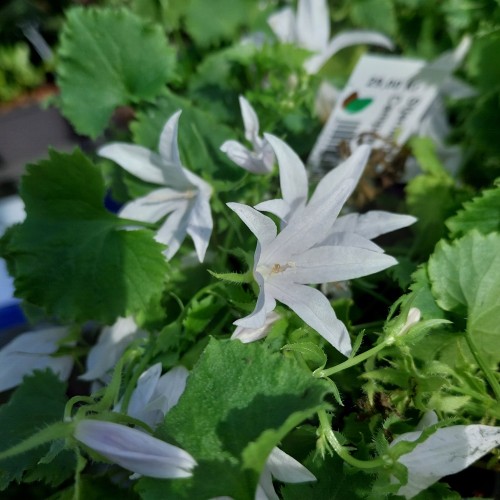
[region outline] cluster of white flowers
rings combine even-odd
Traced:
[[[253,276],[260,289],[253,313],[234,322],[238,326],[231,337],[247,343],[261,339],[279,316],[274,310],[278,301],[284,304],[342,354],[348,356],[351,351],[351,341],[346,326],[337,318],[329,300],[315,285],[354,279],[387,269],[398,262],[371,240],[381,235],[414,224],[415,217],[379,211],[339,215],[362,175],[371,151],[369,146],[359,146],[349,158],[326,175],[318,184],[310,198],[307,171],[302,161],[286,143],[271,134],[260,135],[259,117],[248,101],[241,95],[239,100],[244,126],[244,135],[252,149],[234,140],[225,141],[221,148],[238,166],[254,174],[270,174],[277,163],[282,198],[263,201],[253,207],[234,202],[227,204],[258,239],[254,255]],[[203,263],[213,226],[210,202],[213,187],[182,165],[178,143],[178,127],[181,111],[177,111],[166,122],[161,132],[157,152],[133,144],[113,143],[101,148],[97,154],[115,162],[125,170],[145,182],[159,186],[148,194],[126,204],[118,214],[134,227],[134,221],[160,223],[155,239],[166,245],[165,258],[172,259],[188,234],[192,238],[198,259]],[[111,422],[86,418],[76,422],[74,436],[80,443],[137,475],[161,478],[183,478],[191,476],[197,462],[188,452],[154,437],[143,430]],[[443,476],[461,470],[500,444],[500,429],[482,425],[467,425],[438,429],[410,452],[401,456],[399,462],[408,468],[408,483],[400,487],[399,494],[411,498]],[[378,33],[362,31],[347,32],[330,39],[330,24],[326,0],[299,0],[296,13],[287,7],[269,18],[269,24],[281,42],[296,44],[314,53],[306,60],[305,69],[311,73],[317,72],[335,52],[352,44],[367,43],[392,48],[390,40]],[[21,383],[24,376],[38,369],[51,368],[63,381],[69,377],[74,363],[71,356],[56,354],[60,347],[71,342],[68,329],[63,326],[22,334],[0,351],[0,391],[8,390]],[[187,383],[189,372],[181,365],[162,375],[162,366],[158,362],[141,375],[126,407],[126,414],[154,430],[177,403]],[[79,378],[99,384],[108,384],[111,371],[130,344],[147,336],[129,316],[103,329],[96,344],[88,353],[86,371]],[[272,483],[272,477],[284,482],[315,481],[314,475],[298,462],[278,448],[273,448],[262,473],[255,498],[278,499]],[[435,424],[435,416],[430,415],[414,432],[401,435],[392,442],[417,440],[426,425]],[[261,212],[269,212],[281,220],[279,229],[272,219]],[[121,400],[113,409],[122,412],[124,404]]]

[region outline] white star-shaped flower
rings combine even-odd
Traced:
[[[289,6],[268,17],[268,23],[279,40],[283,43],[291,43],[315,53],[306,60],[304,66],[307,72],[312,74],[318,72],[325,63],[336,53],[342,49],[356,44],[368,44],[380,46],[391,50],[393,45],[389,38],[378,32],[362,30],[347,31],[330,39],[330,17],[326,0],[299,0],[296,14]]]
[[[285,225],[295,219],[300,218],[307,206],[313,207],[318,206],[329,196],[332,189],[344,180],[349,178],[354,181],[353,190],[363,172],[371,149],[367,145],[360,146],[353,155],[322,178],[315,190],[314,194],[308,202],[308,182],[306,170],[304,164],[291,148],[285,142],[267,133],[266,138],[275,151],[279,166],[281,191],[283,198],[263,202],[255,206],[257,210],[270,212],[278,216]],[[324,242],[342,241],[366,245],[370,249],[382,251],[379,247],[368,241],[381,235],[413,224],[417,220],[413,216],[397,214],[383,211],[371,211],[364,214],[352,213],[338,217],[325,235]],[[364,244],[357,236],[365,238]]]
[[[460,472],[489,452],[500,445],[500,427],[484,425],[457,425],[444,428],[439,428],[423,442],[419,444],[410,452],[400,456],[398,461],[408,469],[408,481],[396,493],[410,499],[436,482],[442,477]],[[414,441],[418,439],[425,428],[438,422],[434,412],[428,412],[414,431],[400,435],[391,443],[391,447],[402,441]]]
[[[368,275],[382,270],[398,263],[395,259],[382,253],[379,247],[361,235],[345,233],[331,234],[331,229],[341,208],[355,186],[355,179],[347,177],[334,185],[326,192],[316,190],[309,203],[302,208],[300,217],[295,217],[278,233],[275,223],[269,218],[251,207],[236,203],[228,204],[256,236],[258,241],[254,257],[253,275],[259,286],[260,291],[255,310],[248,316],[236,321],[236,325],[251,328],[259,328],[265,324],[267,314],[274,310],[277,300],[285,304],[343,354],[348,355],[351,349],[350,338],[343,323],[337,319],[328,299],[318,290],[305,285],[347,280]],[[351,158],[351,162],[366,162],[367,151],[361,147]]]
[[[115,162],[127,171],[142,180],[154,184],[165,186],[126,204],[119,214],[123,218],[145,222],[157,222],[167,216],[157,233],[156,240],[167,245],[165,253],[167,259],[171,259],[177,251],[188,233],[193,240],[199,261],[203,261],[212,230],[213,224],[209,201],[212,191],[211,186],[199,177],[188,170],[181,163],[177,140],[178,130],[178,122],[181,111],[177,111],[166,123],[161,133],[158,148],[159,154],[140,146],[123,143],[112,143],[99,149],[98,154]]]
[[[252,144],[253,150],[249,150],[247,147],[235,140],[229,140],[223,143],[220,149],[235,163],[246,170],[256,174],[262,174],[269,173],[272,169],[275,159],[273,151],[266,139],[259,136],[259,130],[260,126],[258,118],[252,106],[243,96],[239,96],[239,100],[245,131],[245,138]]]

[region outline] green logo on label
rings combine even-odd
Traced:
[[[342,106],[345,111],[351,114],[354,114],[362,111],[373,102],[373,98],[359,98],[357,92],[353,92],[343,101]]]

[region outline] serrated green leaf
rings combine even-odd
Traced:
[[[184,393],[178,404],[169,412],[159,433],[162,438],[173,440],[194,456],[198,463],[191,480],[181,481],[163,481],[144,479],[139,482],[138,489],[144,499],[164,498],[210,498],[218,496],[230,496],[236,500],[253,499],[260,472],[271,450],[296,426],[324,406],[323,399],[328,390],[326,383],[313,378],[293,360],[269,351],[263,343],[243,344],[237,341],[211,341],[191,373]]]
[[[475,229],[482,233],[486,234],[495,231],[500,231],[500,184],[496,188],[483,191],[481,195],[468,202],[464,203],[464,207],[454,216],[446,221],[446,225],[451,232],[451,236],[455,238]]]
[[[410,214],[416,216],[418,220],[413,228],[416,233],[415,247],[419,254],[426,256],[431,253],[436,243],[447,234],[444,221],[454,214],[461,204],[467,198],[467,194],[455,185],[448,177],[425,174],[416,177],[407,184],[407,202]]]
[[[192,337],[196,337],[196,335],[204,332],[210,323],[216,316],[219,311],[225,306],[225,302],[220,298],[210,295],[199,301],[191,302],[191,303],[186,313],[183,323],[185,330],[185,335]]]
[[[296,342],[298,343],[287,344],[281,348],[285,351],[289,351],[296,352],[302,355],[305,361],[309,364],[314,368],[322,368],[326,365],[327,357],[323,350],[316,344],[312,342]]]
[[[148,230],[125,231],[124,222],[103,207],[104,187],[102,178],[96,167],[79,151],[69,154],[63,154],[52,151],[48,160],[29,166],[21,184],[21,194],[26,206],[27,218],[9,234],[5,256],[15,272],[16,294],[33,304],[42,307],[48,315],[78,322],[92,319],[111,324],[118,317],[137,312],[162,292],[167,269],[161,245],[154,241],[152,232]]]
[[[57,79],[61,92],[61,106],[63,113],[72,123],[78,132],[95,138],[105,129],[112,114],[116,107],[151,99],[158,95],[164,86],[173,76],[175,61],[175,53],[168,45],[160,27],[147,22],[129,11],[118,9],[79,8],[68,10],[66,23],[61,34],[61,41],[58,53]]]
[[[484,357],[494,364],[500,361],[500,347],[498,326],[500,322],[500,269],[500,233],[494,233],[483,235],[476,231],[472,231],[462,238],[451,243],[441,242],[429,260],[428,269],[433,292],[440,307],[447,311],[455,312],[467,319],[467,330],[475,340]]]
[[[23,384],[19,386],[12,396],[9,402],[0,408],[0,427],[2,431],[2,438],[0,442],[0,451],[4,451],[21,442],[50,424],[62,420],[66,399],[65,392],[66,386],[52,371],[48,370],[43,372],[38,371],[33,375],[26,377]],[[49,463],[37,464],[49,452],[50,444],[46,444],[0,462],[0,490],[4,489],[13,480],[20,481],[25,473],[29,472],[31,478],[43,481],[55,485],[59,484],[73,474],[75,462],[72,452],[65,451],[54,455],[54,460]]]

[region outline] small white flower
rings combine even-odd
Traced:
[[[398,490],[398,494],[410,499],[436,482],[442,477],[460,472],[489,452],[500,445],[500,427],[481,425],[458,425],[445,428],[439,428],[425,440],[408,453],[401,455],[398,461],[408,468],[408,482]],[[391,443],[391,447],[402,441],[414,441],[419,438],[425,428],[437,422],[437,416],[432,412],[428,412],[417,428],[418,430],[400,435]]]
[[[275,160],[273,150],[265,139],[259,136],[259,121],[254,109],[251,105],[243,96],[239,96],[239,100],[245,131],[245,138],[253,145],[253,152],[240,143],[234,140],[229,140],[223,143],[220,149],[234,162],[241,167],[246,170],[256,174],[262,174],[269,173],[272,169]]]
[[[51,369],[63,381],[68,380],[73,364],[73,356],[53,356],[68,333],[68,327],[55,327],[21,334],[0,350],[0,391],[8,390],[22,383],[24,376],[32,374],[36,370]]]
[[[268,17],[268,23],[279,40],[283,43],[291,43],[315,53],[305,61],[304,67],[308,73],[316,73],[336,53],[342,49],[356,44],[370,44],[392,49],[393,45],[390,39],[378,32],[361,30],[346,31],[330,39],[330,18],[326,0],[299,0],[296,15],[289,6]]]
[[[81,420],[75,425],[74,438],[112,462],[137,474],[157,478],[186,478],[192,476],[192,470],[197,464],[193,457],[188,453],[180,448],[169,444],[146,433],[117,423],[95,420]]]
[[[167,216],[156,236],[157,241],[167,245],[165,255],[169,260],[174,256],[188,233],[193,240],[199,261],[203,261],[211,234],[213,225],[209,201],[212,191],[209,184],[182,166],[177,142],[178,122],[181,111],[177,111],[166,123],[161,133],[158,148],[159,154],[140,146],[122,143],[114,143],[100,148],[97,154],[114,161],[127,171],[144,181],[165,187],[153,191],[147,195],[126,204],[119,215],[128,219],[155,223]]]
[[[141,374],[130,399],[127,411],[128,415],[142,421],[154,429],[164,420],[165,416],[177,403],[185,388],[186,382],[189,372],[187,369],[181,366],[175,367],[163,375],[161,375],[162,363],[157,363]],[[121,407],[121,401],[114,410],[119,411]]]
[[[264,325],[258,328],[246,328],[242,326],[238,326],[232,334],[231,339],[237,339],[244,343],[248,343],[253,342],[265,337],[268,333],[271,327],[281,316],[277,313],[272,311],[267,314]]]
[[[86,363],[87,371],[78,378],[88,381],[99,379],[103,379],[114,367],[127,347],[136,339],[145,338],[148,334],[139,328],[132,317],[120,318],[111,326],[103,328],[96,345],[91,348],[88,354]]]
[[[330,186],[328,190],[317,189],[310,201],[300,207],[300,216],[294,216],[278,235],[275,223],[271,219],[251,207],[236,203],[228,203],[258,239],[254,260],[253,275],[259,286],[260,291],[255,310],[248,316],[236,321],[236,325],[248,328],[261,328],[265,323],[267,314],[274,310],[277,300],[285,304],[343,354],[348,355],[351,349],[349,336],[343,323],[337,319],[328,299],[318,290],[305,285],[347,280],[381,271],[397,263],[395,259],[384,254],[378,246],[360,235],[345,233],[330,234],[338,213],[355,186],[355,179],[346,176],[341,181]],[[288,182],[285,178],[282,182],[282,192],[288,191],[287,199],[299,200],[303,197],[295,188],[303,183]],[[281,163],[289,155],[295,155],[290,148],[276,148],[278,139],[268,136]],[[280,200],[273,200],[280,217],[287,215],[289,207]],[[351,162],[365,162],[367,152],[361,148],[351,158]],[[298,169],[296,174],[305,178],[305,172]]]
[[[284,483],[299,483],[312,481],[316,481],[315,476],[306,468],[295,459],[278,448],[274,447],[267,461],[261,474],[255,497],[255,500],[279,500],[273,486],[272,477]]]
[[[280,185],[283,198],[262,202],[254,207],[259,210],[271,212],[279,217],[285,224],[301,216],[306,206],[319,205],[323,199],[327,198],[334,187],[350,177],[354,182],[354,187],[358,182],[364,170],[370,151],[369,146],[364,145],[359,147],[348,159],[325,175],[316,187],[314,194],[308,202],[308,183],[306,170],[304,164],[291,148],[284,142],[270,134],[266,134],[266,138],[273,148],[277,157],[280,174]],[[330,238],[347,238],[349,234],[351,239],[358,235],[370,240],[381,235],[413,224],[416,220],[414,216],[395,214],[383,211],[371,211],[364,214],[352,213],[338,217],[332,225],[328,234]],[[373,243],[370,248],[375,249]]]

